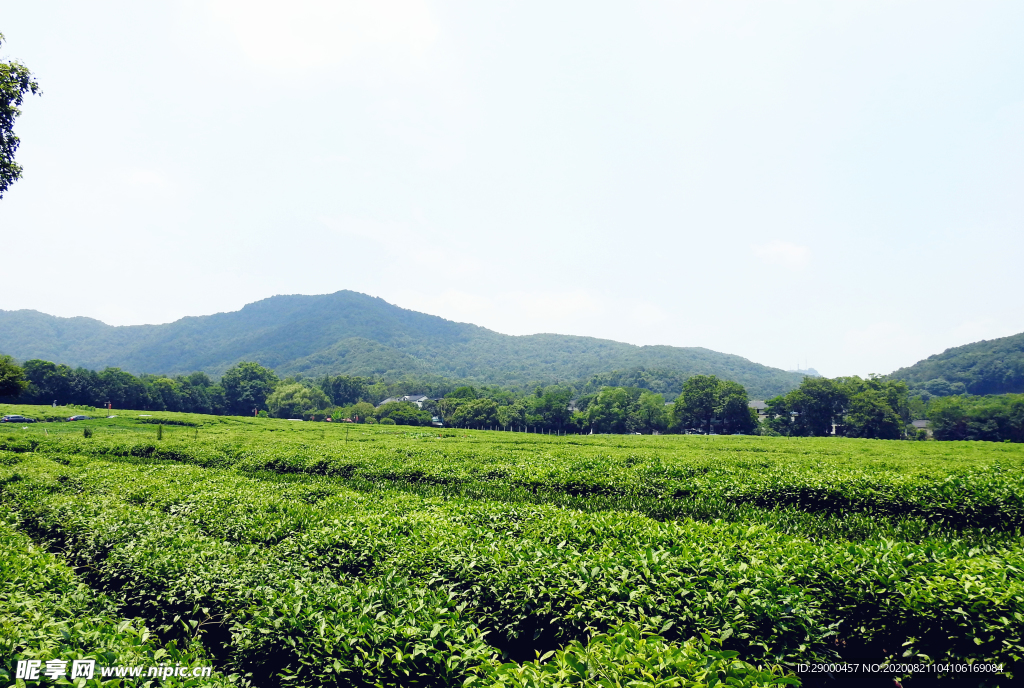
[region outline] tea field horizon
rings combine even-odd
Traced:
[[[1024,668],[1024,445],[1005,443],[686,435],[550,435],[116,410],[90,421],[0,424],[0,531],[6,550],[0,595],[0,647],[7,659],[3,685],[37,685],[15,677],[17,662],[74,660],[183,668],[163,685],[312,686],[531,686],[891,685],[1012,686]],[[104,410],[0,404],[0,415],[16,413],[44,420],[108,413]],[[75,685],[142,685],[109,675]],[[213,667],[206,679],[183,676],[195,667]]]

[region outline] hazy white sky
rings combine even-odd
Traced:
[[[228,310],[271,295],[357,290],[418,310],[512,334],[551,332],[598,336],[634,343],[708,347],[779,367],[812,366],[827,375],[885,373],[948,347],[1024,331],[1024,3],[1017,1],[566,2],[432,2],[428,0],[183,0],[179,2],[0,2],[1,56],[19,58],[36,73],[45,94],[28,102],[17,125],[25,175],[0,202],[0,308],[94,317],[112,324],[157,323]]]

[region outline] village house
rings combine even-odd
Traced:
[[[416,404],[417,408],[422,408],[424,402],[429,401],[429,397],[425,395],[407,395],[399,397],[390,397],[382,401],[377,407],[387,403],[398,402],[408,402]]]

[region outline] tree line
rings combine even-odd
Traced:
[[[458,387],[459,383],[434,376],[415,377],[387,382],[364,377],[340,376],[317,379],[294,377],[282,379],[272,370],[254,362],[242,362],[232,367],[216,382],[203,372],[172,376],[146,374],[134,375],[117,367],[97,371],[35,359],[17,365],[12,357],[0,355],[0,402],[9,403],[75,405],[106,408],[168,411],[226,415],[253,415],[255,410],[280,417],[302,417],[332,407],[362,402],[374,406],[387,397],[404,395],[409,388],[426,390],[426,394],[441,395]]]
[[[965,440],[1024,442],[1024,394],[932,396],[921,394],[919,388],[909,388],[905,381],[875,376],[865,379],[854,376],[837,378],[806,378],[799,388],[766,402],[766,419],[761,423],[760,434],[775,434],[793,436],[821,436],[835,434],[840,436],[885,439],[928,439],[928,430],[913,426],[912,420],[929,420],[933,438],[940,441]]]
[[[928,417],[931,422],[935,440],[961,440],[1015,442],[1024,442],[1024,394],[1005,394],[984,396],[953,396],[934,399],[928,406]]]
[[[903,439],[910,436],[912,413],[907,384],[901,380],[892,380],[874,376],[864,379],[857,376],[832,378],[805,378],[798,389],[766,401],[766,418],[762,424],[762,434],[774,434],[790,436],[839,436],[884,439]]]
[[[681,381],[681,392],[668,404],[664,395],[639,386],[597,386],[592,378],[578,388],[570,384],[539,386],[527,393],[496,386],[474,386],[435,376],[388,381],[351,375],[280,378],[273,370],[251,361],[232,366],[216,383],[202,371],[173,377],[143,374],[137,376],[117,368],[95,371],[32,359],[19,366],[8,356],[0,356],[0,401],[34,404],[62,404],[230,415],[258,415],[285,418],[350,420],[354,422],[428,426],[436,419],[450,427],[515,429],[564,433],[692,433],[803,436],[838,436],[885,439],[925,439],[927,433],[910,425],[913,419],[929,418],[936,440],[1024,441],[1024,395],[979,396],[959,395],[927,399],[913,394],[904,381],[878,377],[805,378],[797,389],[766,401],[762,420],[751,407],[743,385],[711,375],[696,375]],[[380,402],[416,391],[432,397],[420,405],[402,401]],[[641,382],[637,373],[617,379]]]
[[[135,375],[115,367],[97,371],[33,359],[18,367],[10,356],[0,356],[0,400],[10,403],[74,405],[101,408],[170,411],[211,414],[252,415],[253,409],[262,406],[279,381],[274,372],[253,363],[242,363],[228,370],[216,384],[206,373],[199,372],[171,377],[147,374]]]
[[[485,428],[553,433],[618,433],[713,432],[733,434],[753,432],[757,426],[756,414],[750,409],[746,390],[736,382],[720,380],[711,374],[688,378],[673,404],[666,404],[663,395],[638,387],[605,387],[583,394],[571,385],[539,386],[527,394],[496,387],[461,386],[439,398],[424,402],[422,410],[408,402],[390,402],[373,409],[367,404],[360,412],[359,404],[337,409],[338,417],[359,418],[361,422],[393,422],[410,425],[427,424],[430,417],[436,417],[448,427]]]
[[[604,386],[596,390],[590,384],[584,392],[571,385],[537,386],[530,394],[495,386],[472,386],[436,377],[385,382],[367,377],[341,375],[316,378],[291,377],[281,380],[275,372],[255,362],[243,362],[231,367],[216,383],[202,371],[173,377],[144,374],[137,376],[117,368],[96,371],[35,359],[18,366],[9,356],[0,357],[0,401],[33,404],[83,405],[87,406],[234,415],[251,415],[318,420],[329,417],[357,422],[429,425],[435,419],[454,427],[524,429],[548,432],[646,433],[659,432],[753,432],[757,418],[749,411],[747,393],[741,385],[708,375],[689,377],[673,404],[667,405],[663,395],[640,387]],[[409,402],[379,403],[387,398],[401,396],[411,391],[421,391],[433,397],[420,406]]]

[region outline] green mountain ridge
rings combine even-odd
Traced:
[[[697,347],[639,346],[591,337],[551,334],[514,336],[397,307],[381,299],[347,290],[332,294],[275,296],[247,305],[238,311],[204,316],[189,316],[169,324],[114,327],[86,317],[62,318],[30,310],[0,311],[0,351],[21,360],[37,358],[90,368],[118,367],[133,373],[183,374],[198,370],[217,377],[237,362],[251,359],[276,370],[281,375],[308,375],[339,374],[385,376],[430,374],[522,388],[538,383],[574,381],[613,371],[649,369],[670,370],[682,375],[711,374],[742,383],[753,397],[768,398],[797,387],[804,375],[761,365],[741,357]]]
[[[924,391],[934,396],[944,396],[964,392],[976,395],[1013,393],[1024,393],[1024,332],[1016,335],[990,340],[985,340],[948,349],[909,366],[891,373],[890,377],[906,381],[912,390]]]

